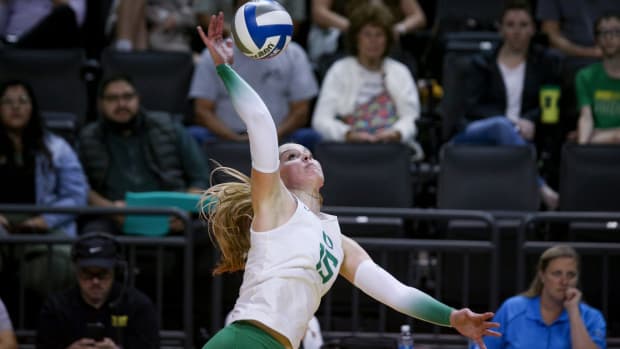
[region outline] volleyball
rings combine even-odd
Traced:
[[[235,44],[243,54],[254,59],[264,59],[276,56],[286,48],[291,39],[293,31],[293,27],[292,20],[288,12],[276,0],[257,0],[248,2],[243,5],[236,11],[232,25],[232,32]]]

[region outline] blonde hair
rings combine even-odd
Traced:
[[[250,240],[250,227],[254,214],[252,204],[250,178],[241,172],[232,168],[223,166],[214,161],[216,166],[211,173],[211,183],[215,176],[221,173],[228,181],[213,186],[204,192],[199,203],[201,217],[209,222],[209,233],[211,239],[221,251],[220,259],[213,271],[213,275],[218,275],[227,272],[231,273],[245,269],[246,258],[251,245]],[[316,197],[321,205],[323,201],[321,194],[317,192]],[[300,144],[295,143],[285,143],[279,147],[279,154],[287,144]]]
[[[219,166],[212,171],[211,180],[216,173],[220,172],[227,176],[232,177],[233,180],[215,185],[207,189],[200,200],[201,216],[209,222],[209,232],[211,240],[219,247],[221,254],[220,259],[213,271],[213,275],[244,270],[247,255],[250,245],[250,227],[253,216],[250,181],[249,177],[232,168]]]
[[[550,262],[555,259],[565,257],[571,258],[575,260],[577,264],[577,268],[579,269],[580,263],[580,259],[578,254],[572,247],[565,245],[556,245],[544,251],[537,262],[536,274],[530,285],[529,289],[521,295],[532,298],[540,295],[544,286],[540,274],[546,270]]]

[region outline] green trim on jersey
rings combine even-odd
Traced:
[[[447,327],[451,327],[450,320],[450,315],[455,309],[438,301],[429,295],[421,292],[419,297],[414,298],[410,307],[412,316],[419,319],[438,325]]]

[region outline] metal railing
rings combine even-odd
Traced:
[[[153,208],[149,207],[115,208],[79,207],[48,207],[28,205],[0,205],[0,212],[5,213],[55,214],[94,215],[156,215],[175,216],[183,221],[185,227],[183,236],[146,237],[128,236],[116,236],[117,240],[122,244],[129,255],[128,265],[129,281],[130,285],[134,285],[135,275],[131,272],[136,264],[136,247],[151,246],[157,251],[156,274],[156,294],[154,302],[156,307],[159,323],[162,324],[163,303],[163,260],[162,255],[164,247],[174,247],[183,249],[183,317],[183,331],[168,331],[163,329],[159,332],[163,339],[167,338],[182,339],[185,348],[193,348],[193,235],[190,218],[184,211],[174,208]],[[23,235],[0,235],[0,244],[24,245],[29,244],[46,244],[48,251],[48,258],[51,258],[51,246],[59,244],[72,244],[77,238],[28,234]],[[25,311],[24,286],[23,280],[19,279],[19,299],[16,329],[17,336],[30,336],[34,334],[33,330],[24,328],[24,315]],[[24,261],[22,256],[19,262],[22,266]],[[47,268],[51,268],[50,262]]]
[[[498,218],[516,219],[517,239],[515,247],[517,251],[516,270],[517,284],[515,294],[524,288],[526,257],[558,243],[557,241],[543,241],[528,239],[528,230],[542,223],[597,222],[620,221],[620,212],[578,212],[498,213],[479,211],[400,208],[345,207],[324,207],[325,212],[341,216],[400,218],[408,220],[446,222],[453,220],[482,222],[482,229],[488,232],[488,237],[480,240],[430,239],[357,238],[354,239],[370,252],[379,254],[375,261],[382,266],[395,253],[404,253],[410,261],[416,251],[424,250],[463,256],[462,270],[449,270],[448,273],[463,275],[463,282],[460,289],[462,302],[465,306],[471,295],[469,291],[468,276],[472,270],[469,262],[470,254],[488,255],[490,259],[488,278],[489,293],[488,298],[489,311],[498,308],[499,268],[500,252],[498,246],[500,239]],[[158,238],[146,238],[131,236],[118,236],[119,242],[129,247],[129,263],[136,263],[131,251],[140,246],[150,246],[159,251],[166,246],[184,248],[183,332],[161,330],[162,336],[183,339],[185,348],[193,348],[193,241],[189,217],[179,209],[147,208],[56,208],[13,205],[0,205],[0,212],[12,213],[67,213],[79,215],[109,215],[124,214],[175,215],[185,222],[185,236],[169,236]],[[361,327],[363,315],[359,312],[360,294],[356,288],[351,287],[350,310],[350,329],[343,330],[332,327],[333,317],[332,290],[325,297],[318,315],[326,337],[331,338],[351,336],[391,336],[392,332],[387,330],[388,309],[378,304],[378,315],[376,332]],[[224,312],[223,295],[226,290],[221,277],[215,277],[210,281],[211,303],[209,328],[214,333],[223,326]],[[576,248],[582,254],[600,254],[604,259],[601,271],[605,276],[609,271],[608,256],[620,254],[620,243],[561,241]],[[23,244],[32,243],[52,245],[60,243],[70,243],[74,239],[39,235],[0,236],[0,244]],[[416,338],[449,345],[462,344],[462,337],[433,330],[433,334],[416,332]],[[606,317],[609,303],[609,278],[601,277],[603,311]],[[162,316],[162,280],[157,283],[156,303],[160,320]],[[437,274],[437,282],[433,295],[441,300],[441,291],[445,270]],[[23,328],[23,322],[17,322],[18,333],[32,334],[32,330]],[[607,339],[610,346],[620,347],[620,338],[612,337]],[[162,264],[158,257],[157,272],[161,277]],[[411,268],[415,263],[408,263],[406,268]],[[20,304],[20,313],[25,308]],[[216,250],[213,258],[218,258]],[[401,280],[407,283],[412,280]]]
[[[488,237],[484,240],[451,240],[429,239],[409,239],[353,238],[371,253],[378,252],[384,254],[375,260],[378,264],[382,264],[388,254],[398,252],[410,255],[415,251],[428,250],[435,252],[448,252],[463,255],[465,260],[463,264],[464,272],[469,273],[468,255],[476,253],[486,254],[490,256],[488,280],[489,299],[488,304],[493,310],[498,304],[498,294],[496,286],[498,282],[499,258],[497,246],[499,239],[496,221],[492,215],[486,212],[476,211],[397,208],[350,207],[324,207],[322,211],[340,216],[375,217],[411,219],[421,221],[449,221],[455,219],[481,222],[482,229],[488,232]],[[358,305],[360,301],[359,291],[352,286],[351,311],[351,331],[333,331],[332,326],[332,290],[324,298],[318,314],[321,324],[323,333],[328,337],[349,336],[355,334],[361,334],[360,330],[361,316]],[[215,332],[223,325],[222,321],[228,309],[223,309],[223,282],[222,277],[214,277],[212,284],[211,304],[212,316],[211,330]],[[386,327],[387,309],[379,304],[379,329],[373,334],[380,335],[389,335]],[[464,278],[462,288],[462,301],[466,303],[469,296],[468,290],[469,286],[467,278]],[[436,298],[441,292],[441,279],[435,291]],[[438,338],[438,333],[422,335],[431,338]],[[454,342],[454,336],[448,335],[443,339]],[[362,223],[368,220],[360,219]],[[407,283],[411,280],[401,280]],[[231,288],[230,292],[237,292]]]
[[[393,217],[418,221],[446,222],[454,220],[481,222],[481,229],[489,233],[484,240],[434,239],[408,239],[353,237],[356,241],[370,253],[379,254],[375,262],[385,267],[390,257],[404,253],[409,261],[413,260],[415,252],[426,251],[440,255],[444,253],[462,256],[462,270],[451,270],[452,273],[463,273],[463,278],[460,286],[461,304],[468,304],[470,300],[470,254],[485,254],[490,256],[488,280],[489,298],[486,302],[492,310],[498,305],[498,290],[496,286],[498,282],[499,248],[498,250],[499,236],[497,222],[493,216],[487,212],[478,211],[399,208],[330,207],[325,207],[323,211],[340,216],[346,216]],[[363,333],[369,335],[368,329],[362,329],[362,323],[360,311],[360,291],[351,285],[351,316],[350,331],[333,330],[332,325],[332,296],[334,289],[325,296],[318,314],[325,336],[331,338],[357,336]],[[439,332],[439,327],[433,327],[433,333],[416,333],[417,339],[441,342],[446,344],[462,342],[462,338],[449,334]],[[388,315],[388,309],[383,305],[377,302],[378,311],[377,328],[372,334],[378,336],[389,336],[389,331],[387,327]],[[446,283],[440,271],[436,276],[434,292],[433,296],[441,301],[442,289]],[[410,268],[417,268],[416,263],[407,263],[406,274],[410,279],[416,273]],[[412,279],[402,281],[415,286]],[[441,256],[435,268],[441,268]],[[387,271],[393,271],[387,267]]]

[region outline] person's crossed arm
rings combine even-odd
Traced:
[[[541,31],[548,36],[550,44],[565,54],[571,56],[593,58],[602,58],[602,52],[598,46],[591,46],[591,47],[579,45],[569,40],[561,31],[560,21],[556,20],[543,20],[541,26]]]

